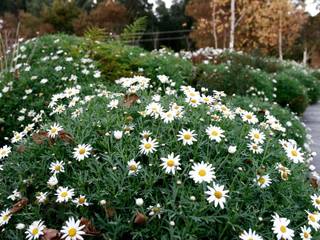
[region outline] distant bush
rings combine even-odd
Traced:
[[[269,75],[263,71],[257,70],[244,65],[232,63],[227,64],[213,65],[205,64],[201,64],[197,66],[197,71],[196,84],[200,87],[205,87],[211,89],[215,89],[223,91],[230,95],[233,94],[246,95],[251,87],[254,87],[269,99],[273,99],[273,84]]]
[[[304,85],[307,90],[308,95],[310,102],[311,103],[315,103],[319,100],[320,96],[320,80],[319,80],[309,72],[305,71],[307,70],[292,68],[284,71],[286,74],[293,78],[296,78],[300,83]]]
[[[277,96],[276,100],[280,105],[284,107],[288,107],[293,111],[299,114],[301,114],[304,112],[308,105],[310,100],[309,99],[307,90],[303,84],[297,79],[289,75],[285,72],[281,72],[278,74],[276,74],[275,78],[277,81],[276,87],[277,89]]]

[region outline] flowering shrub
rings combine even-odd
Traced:
[[[230,103],[223,92],[216,91],[212,93],[200,92],[189,86],[183,86],[175,92],[163,94],[167,87],[164,75],[151,80],[158,83],[158,88],[153,90],[150,79],[142,76],[117,80],[115,84],[100,86],[94,83],[91,88],[86,88],[87,83],[76,84],[53,95],[47,106],[51,120],[45,120],[36,131],[32,130],[20,137],[12,139],[12,144],[0,148],[0,157],[3,162],[0,178],[0,225],[5,239],[35,239],[54,235],[63,239],[78,239],[90,237],[101,239],[156,239],[160,236],[164,239],[291,239],[300,235],[318,237],[320,200],[318,190],[312,188],[307,177],[307,163],[311,157],[310,153],[303,150],[294,140],[287,137],[286,123],[280,121],[270,112],[266,111],[262,114],[258,109],[246,109],[238,107],[237,103]]]

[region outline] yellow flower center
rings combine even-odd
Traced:
[[[247,113],[246,118],[250,120],[251,118],[252,120],[252,115],[248,114]]]
[[[51,131],[51,133],[55,134],[57,131],[57,129],[56,128],[52,128]]]
[[[38,228],[35,228],[31,231],[32,235],[37,235],[39,232]]]
[[[218,191],[215,191],[214,196],[218,199],[222,198],[223,195],[222,192]]]
[[[2,217],[3,221],[7,221],[9,219],[9,215],[7,214]]]
[[[129,168],[130,171],[134,171],[134,173],[137,169],[137,166],[135,165],[130,165]]]
[[[145,149],[149,150],[150,148],[151,150],[152,145],[149,143],[145,143],[144,145]]]
[[[260,134],[259,133],[255,133],[254,136],[255,139],[259,139],[260,138]]]
[[[192,136],[190,133],[185,133],[184,136],[183,136],[185,140],[190,140]]]
[[[86,200],[84,197],[80,197],[78,201],[80,205],[81,204],[83,204],[87,201]]]
[[[197,103],[197,100],[195,99],[191,99],[192,104],[193,103]]]
[[[320,205],[320,198],[318,198],[315,200],[316,204]]]
[[[55,171],[60,171],[61,170],[61,166],[60,165],[56,165],[54,168]]]
[[[297,157],[298,156],[298,152],[294,149],[291,151],[291,155],[294,157]]]
[[[262,186],[266,181],[266,179],[264,177],[260,177],[258,180],[258,181]]]
[[[77,233],[77,230],[74,228],[70,228],[68,231],[68,235],[71,237],[75,237]]]
[[[211,135],[216,137],[217,136],[220,134],[215,130],[212,130],[211,133]]]
[[[287,230],[286,226],[281,225],[283,226],[280,227],[280,231],[283,233],[285,233]]]
[[[315,219],[314,215],[309,215],[309,220],[313,222],[316,222],[316,217]]]
[[[64,198],[68,196],[68,194],[65,190],[65,192],[61,192],[60,196]]]
[[[205,169],[201,169],[200,171],[199,169],[198,175],[202,177],[204,177],[206,174],[206,170]]]
[[[86,149],[84,148],[80,148],[79,150],[79,154],[83,155],[84,153],[85,155]]]
[[[172,167],[174,166],[174,160],[170,159],[168,160],[167,161],[167,166]]]
[[[304,232],[303,236],[305,237],[303,238],[309,238],[309,233],[308,232]]]

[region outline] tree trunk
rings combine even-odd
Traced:
[[[234,42],[235,40],[234,41],[235,36],[234,38],[235,32],[235,1],[237,0],[231,0],[231,13],[230,30],[230,40],[229,47],[232,51],[234,48]]]
[[[303,58],[303,65],[307,66],[305,65],[307,65],[308,57],[308,50],[306,46],[304,47]]]
[[[283,60],[283,55],[282,42],[283,44],[282,37],[282,14],[280,11],[279,26],[278,41],[279,59],[282,60]]]
[[[215,1],[217,0],[212,0],[211,5],[212,3],[212,22],[213,32],[214,42],[214,46],[217,50],[218,46],[218,42],[216,28],[216,6]]]

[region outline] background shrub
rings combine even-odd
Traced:
[[[303,84],[297,79],[292,77],[286,73],[284,72],[280,72],[282,73],[276,74],[275,78],[277,81],[276,87],[277,89],[277,96],[276,100],[280,105],[284,107],[288,107],[293,111],[299,114],[303,113],[307,107],[310,100],[309,99],[308,95],[307,90]]]

